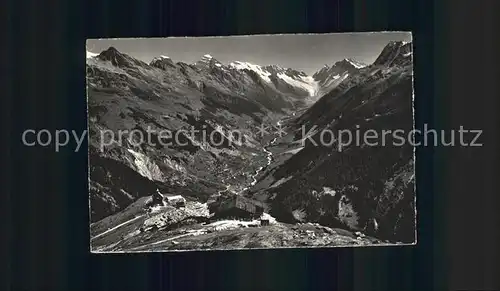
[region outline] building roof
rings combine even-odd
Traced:
[[[237,208],[248,212],[255,213],[261,211],[259,210],[263,210],[263,206],[257,201],[241,196],[237,195],[223,201],[218,205],[219,211],[222,210],[227,210],[231,208]]]

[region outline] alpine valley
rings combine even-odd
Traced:
[[[413,128],[413,69],[412,42],[392,41],[386,45],[372,64],[364,64],[354,59],[346,59],[324,66],[311,76],[301,71],[271,64],[259,65],[237,60],[223,64],[208,53],[192,64],[174,61],[167,56],[156,56],[149,64],[110,47],[98,54],[86,52],[89,145],[90,239],[92,252],[109,252],[298,247],[318,247],[416,243],[414,149],[410,144],[396,145],[351,144],[339,149],[338,144],[324,145],[318,132],[348,130],[402,130],[409,133]],[[217,213],[224,201],[236,199],[235,205],[244,204],[242,208],[263,209],[258,217],[243,218],[235,214],[223,217]],[[156,201],[155,195],[183,198],[182,206]],[[216,142],[206,142],[206,136],[216,132]],[[151,140],[140,142],[137,132]],[[167,137],[160,135],[161,130],[172,132]],[[312,135],[305,139],[304,132]]]

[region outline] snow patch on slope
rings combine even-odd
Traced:
[[[292,86],[301,88],[305,90],[310,93],[308,94],[313,97],[316,93],[318,89],[318,83],[313,78],[309,76],[305,77],[301,77],[301,79],[295,79],[283,73],[278,73],[278,77]]]
[[[338,85],[341,82],[346,78],[347,78],[348,74],[346,72],[341,78],[340,74],[330,76],[322,82],[321,86],[323,87],[321,88],[326,88],[328,92],[334,85]],[[339,80],[340,79],[342,80]]]
[[[154,162],[150,161],[148,157],[146,155],[142,154],[130,149],[128,149],[128,153],[129,151],[134,157],[134,162],[138,172],[143,176],[151,180],[155,180],[162,181],[163,179],[162,171],[159,168]]]
[[[365,67],[366,67],[366,65],[358,62],[352,59],[346,59],[348,62],[356,68],[359,69]]]

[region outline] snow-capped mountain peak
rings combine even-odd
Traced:
[[[336,67],[342,67],[348,69],[360,69],[367,66],[367,65],[356,60],[352,58],[346,58],[344,59],[336,62],[331,68]]]
[[[236,61],[229,63],[229,66],[235,69],[240,70],[249,70],[254,72],[258,74],[260,78],[267,82],[271,82],[271,79],[268,77],[271,76],[271,73],[263,68],[262,66],[253,64],[248,62]]]
[[[87,50],[86,53],[86,58],[92,58],[100,54],[97,53],[94,53]]]
[[[403,65],[407,64],[411,62],[411,58],[409,58],[412,54],[411,55],[412,49],[412,43],[404,41],[391,41],[385,46],[380,54],[373,64],[378,65],[383,65],[387,66],[398,65]]]
[[[345,80],[349,76],[357,73],[361,69],[367,66],[367,65],[356,60],[351,58],[346,58],[336,62],[330,66],[325,64],[323,67],[313,74],[313,78],[318,82],[320,89],[320,95],[331,90]]]
[[[345,60],[356,68],[359,69],[367,66],[367,65],[357,61],[351,58],[349,58],[345,59]]]
[[[294,88],[297,88],[307,93],[307,95],[312,96],[316,95],[318,88],[318,84],[314,78],[302,72],[287,68],[283,68],[277,65],[273,65],[263,66],[258,65],[247,62],[237,61],[232,62],[228,65],[234,69],[241,70],[247,70],[255,72],[260,78],[269,83],[273,83],[270,77],[273,77],[273,80],[284,83]]]
[[[211,55],[209,54],[204,54],[201,59],[194,64],[201,68],[208,68],[219,67],[219,68],[223,67],[222,63],[221,63]]]
[[[338,79],[344,72],[352,73],[367,66],[367,65],[352,58],[346,58],[336,62],[330,66],[326,64],[320,69],[315,73],[314,72],[313,76],[316,80],[323,81],[328,78],[331,79],[333,76],[333,79]]]
[[[167,61],[171,61],[171,58],[167,56],[163,55],[159,55],[161,56],[155,57],[153,58],[151,62],[158,61],[163,61],[163,60]]]
[[[104,61],[109,61],[113,65],[119,67],[128,67],[141,66],[142,62],[129,56],[126,54],[119,52],[116,48],[112,47],[109,47],[108,49],[101,52],[97,57],[98,58]]]
[[[170,57],[163,55],[158,56],[160,57],[156,57],[152,59],[149,65],[151,66],[165,70],[169,67],[175,67],[175,65]]]

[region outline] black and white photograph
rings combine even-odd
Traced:
[[[86,82],[87,86],[90,250],[94,253],[115,253],[347,247],[407,246],[416,244],[417,230],[414,121],[413,56],[411,32],[366,32],[362,33],[248,35],[241,36],[92,39],[86,40]]]

